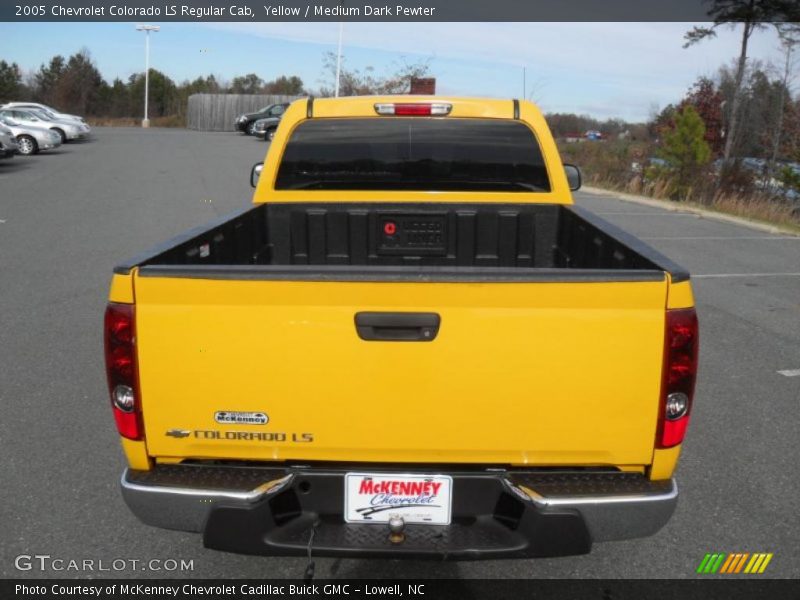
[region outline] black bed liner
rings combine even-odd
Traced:
[[[252,279],[338,281],[643,281],[663,280],[666,271],[675,283],[690,278],[687,271],[642,242],[581,207],[548,204],[342,203],[256,204],[189,231],[117,267],[114,272],[125,274],[138,265],[140,275],[214,279]],[[397,224],[397,237],[384,234],[387,223]],[[404,228],[417,238],[400,236]]]

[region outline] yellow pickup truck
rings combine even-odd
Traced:
[[[688,272],[640,241],[573,204],[571,191],[581,185],[578,168],[563,165],[544,118],[532,103],[513,100],[392,96],[297,100],[287,109],[266,156],[250,173],[256,188],[252,206],[182,235],[115,268],[105,320],[106,361],[112,410],[129,466],[122,476],[122,493],[131,510],[146,524],[201,533],[207,548],[260,555],[405,556],[457,559],[564,556],[590,552],[592,543],[652,535],[668,521],[678,501],[673,475],[690,414],[697,361],[698,330]]]

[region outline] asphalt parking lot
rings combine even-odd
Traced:
[[[106,394],[101,324],[112,268],[116,263],[170,237],[250,202],[249,168],[265,154],[267,144],[232,133],[97,128],[95,141],[67,145],[52,153],[0,162],[0,401],[4,417],[0,432],[0,577],[84,575],[78,572],[18,571],[13,562],[19,554],[45,554],[65,559],[193,559],[194,571],[181,573],[131,571],[84,573],[93,576],[302,577],[306,560],[239,556],[204,549],[199,536],[155,529],[140,524],[126,509],[117,488],[123,461]],[[657,536],[642,540],[596,545],[591,555],[559,559],[492,561],[453,563],[317,559],[317,577],[603,577],[690,578],[706,552],[774,552],[764,577],[800,577],[800,488],[797,461],[800,451],[800,377],[791,374],[800,368],[800,239],[586,193],[577,193],[578,203],[643,239],[691,270],[701,325],[701,365],[693,417],[678,474],[681,498],[675,517]]]

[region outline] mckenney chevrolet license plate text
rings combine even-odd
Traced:
[[[451,518],[452,480],[450,476],[437,475],[377,474],[347,473],[345,480],[345,520],[352,523],[387,522],[391,516],[400,515],[406,523],[449,524]]]

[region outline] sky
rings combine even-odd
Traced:
[[[343,54],[348,67],[362,69],[371,65],[377,74],[389,73],[404,62],[428,61],[440,94],[523,98],[523,70],[526,96],[539,104],[544,111],[586,114],[602,119],[617,117],[632,121],[646,121],[654,111],[680,99],[698,76],[714,76],[718,69],[738,55],[739,30],[721,29],[717,38],[683,50],[683,34],[695,24],[685,23],[345,23],[343,33]],[[151,65],[177,81],[213,74],[224,81],[253,71],[266,81],[281,75],[299,75],[309,90],[330,83],[322,69],[323,53],[335,50],[340,26],[336,23],[159,23],[162,31],[151,35]],[[144,34],[135,30],[135,23],[0,23],[0,59],[18,63],[25,73],[33,71],[56,54],[68,55],[87,47],[105,79],[125,78],[144,69]],[[771,28],[754,34],[748,55],[757,60],[780,63],[779,40]]]

